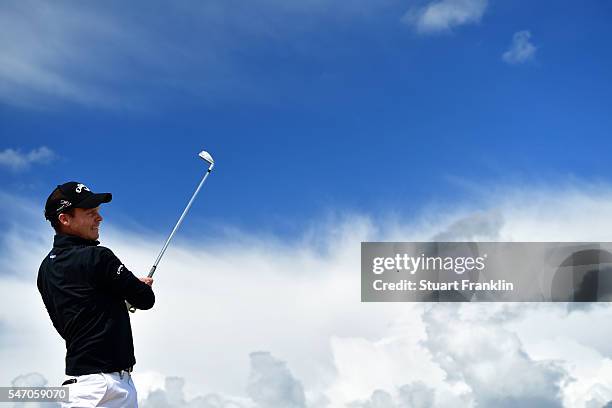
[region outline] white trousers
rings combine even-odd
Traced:
[[[60,403],[62,408],[91,408],[95,407],[110,408],[136,408],[138,407],[136,390],[130,374],[123,370],[122,373],[104,373],[84,375],[70,378],[76,378],[78,382],[66,385],[69,387],[69,402]]]

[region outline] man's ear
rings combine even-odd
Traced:
[[[58,215],[58,218],[59,220],[61,225],[66,226],[68,226],[70,223],[68,214],[62,213]]]

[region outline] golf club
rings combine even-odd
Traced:
[[[196,197],[214,166],[214,161],[211,155],[206,151],[202,151],[197,155],[203,160],[208,163],[208,168],[202,179],[196,189],[180,217],[166,241],[149,272],[147,277],[152,277],[169,244],[185,217],[192,205]],[[126,302],[129,311],[133,313],[137,310],[127,302]]]

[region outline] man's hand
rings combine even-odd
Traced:
[[[138,278],[140,281],[150,286],[152,286],[153,282],[153,278],[147,277],[142,277]]]

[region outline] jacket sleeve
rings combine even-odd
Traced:
[[[96,247],[96,253],[94,257],[94,284],[104,290],[107,290],[126,301],[138,309],[145,310],[152,308],[155,301],[155,297],[152,288],[148,285],[142,282],[129,271],[115,255],[110,249],[103,247]]]

